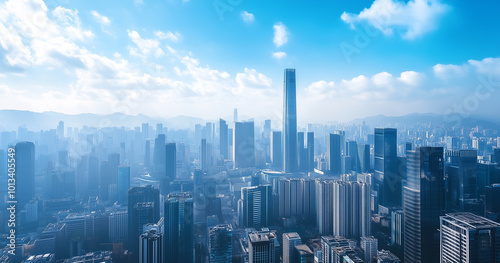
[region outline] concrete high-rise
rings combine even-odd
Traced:
[[[284,74],[283,119],[283,145],[284,149],[283,153],[283,168],[285,172],[295,172],[297,169],[298,160],[297,143],[297,125],[296,92],[296,80],[295,69],[285,69]]]
[[[280,261],[276,256],[276,247],[277,237],[276,233],[268,231],[256,231],[248,234],[248,245],[249,263],[275,263]]]
[[[370,263],[373,262],[374,258],[377,257],[378,251],[378,241],[375,237],[371,236],[366,236],[368,237],[361,237],[360,242],[360,246],[363,250],[364,254],[364,259],[363,257],[364,262]]]
[[[378,204],[387,207],[396,207],[401,205],[401,179],[398,175],[397,171],[398,167],[397,158],[397,130],[392,128],[375,128],[375,142],[374,146],[375,164],[374,163],[375,171],[373,181],[373,188],[377,194]]]
[[[35,147],[34,143],[30,142],[18,142],[15,146],[15,163],[16,173],[15,173],[17,184],[17,189],[16,196],[18,204],[22,207],[35,197]]]
[[[363,182],[352,182],[334,181],[333,185],[333,234],[349,238],[358,238],[370,235],[371,230],[370,191],[370,185]]]
[[[255,149],[254,128],[254,124],[253,120],[248,122],[235,122],[235,127],[233,133],[233,156],[234,168],[247,168],[255,166]]]
[[[316,223],[318,230],[321,235],[331,235],[333,232],[333,186],[334,180],[323,180],[317,179],[316,182],[315,192],[316,194]]]
[[[294,232],[290,233],[284,233],[283,236],[283,263],[296,263],[295,259],[296,257],[295,252],[295,246],[301,244],[302,244],[302,242],[301,238],[298,233]]]
[[[439,262],[439,217],[445,214],[445,207],[444,155],[443,147],[417,147],[414,151],[407,151],[407,178],[403,185],[404,236],[404,262],[410,263],[425,262]]]
[[[470,213],[453,213],[441,217],[440,222],[440,263],[455,262],[480,263],[491,263],[500,262],[500,224],[477,215]]]

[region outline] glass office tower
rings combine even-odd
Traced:
[[[374,165],[375,170],[374,179],[374,189],[377,193],[378,200],[378,204],[387,207],[396,207],[401,205],[401,179],[397,172],[398,165],[397,160],[397,130],[392,128],[376,128],[375,133],[374,156],[375,154]]]
[[[407,178],[404,182],[403,187],[404,232],[404,259],[406,263],[429,262],[439,262],[439,230],[440,224],[439,217],[444,215],[445,207],[444,159],[443,147],[417,147],[415,151],[407,151],[408,160],[407,165]]]
[[[297,169],[298,160],[297,145],[297,126],[296,103],[296,90],[295,69],[285,69],[284,76],[284,86],[283,119],[283,133],[284,159],[283,168],[285,172],[295,172]]]

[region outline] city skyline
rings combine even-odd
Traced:
[[[238,107],[243,115],[263,116],[270,118],[281,115],[281,70],[286,67],[298,69],[297,87],[298,121],[344,121],[380,114],[399,116],[415,112],[453,115],[472,114],[498,119],[491,109],[498,98],[500,55],[497,48],[499,40],[498,28],[482,25],[499,24],[492,12],[498,8],[499,3],[486,3],[492,8],[480,9],[483,3],[462,3],[432,0],[414,0],[405,3],[393,0],[381,0],[350,3],[320,3],[309,5],[296,1],[271,14],[260,7],[261,3],[235,2],[226,9],[217,9],[219,1],[200,3],[193,1],[127,1],[118,11],[108,8],[111,3],[90,5],[76,2],[60,1],[23,0],[0,3],[2,33],[5,37],[0,48],[0,87],[4,95],[0,101],[3,109],[31,110],[36,112],[55,111],[69,114],[88,113],[108,114],[117,112],[134,115],[143,114],[155,117],[169,117],[184,115],[216,120]],[[308,22],[301,26],[293,17],[300,15]],[[186,21],[189,16],[196,16],[198,21]],[[265,3],[271,7],[279,3]],[[199,27],[207,28],[201,33]]]
[[[0,263],[45,263],[97,262],[110,263],[300,263],[417,263],[500,262],[500,117],[497,104],[500,99],[500,2],[435,0],[375,0],[306,2],[302,1],[182,0],[71,1],[67,0],[0,0],[0,213]]]

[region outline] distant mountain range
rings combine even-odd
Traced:
[[[123,126],[130,127],[140,127],[142,123],[148,123],[154,125],[161,122],[167,127],[177,129],[193,129],[195,124],[203,124],[210,120],[187,116],[180,116],[169,118],[153,118],[142,114],[135,116],[118,113],[104,115],[91,113],[72,115],[54,112],[37,112],[13,110],[0,110],[0,130],[15,130],[20,126],[26,127],[30,130],[42,130],[55,129],[60,121],[64,121],[66,127],[80,127],[84,125],[94,127],[110,127],[114,126],[119,127]],[[447,122],[443,115],[428,113],[423,114],[418,113],[401,116],[391,116],[379,115],[363,118],[353,120],[348,123],[359,124],[364,121],[366,125],[384,127],[417,124],[415,123],[428,124],[438,124],[443,123],[452,125],[456,122]],[[476,116],[470,116],[461,120],[461,124],[467,126],[480,126],[500,129],[500,122]],[[266,118],[258,117],[256,121],[262,121]],[[240,119],[250,119],[246,116],[240,116]],[[232,121],[232,117],[226,117],[226,121]]]
[[[157,118],[153,118],[142,114],[135,116],[118,113],[105,115],[88,113],[82,114],[72,115],[54,112],[44,112],[42,113],[29,111],[7,110],[0,110],[0,130],[13,130],[20,126],[24,126],[31,130],[48,129],[55,129],[60,121],[64,121],[66,127],[80,127],[84,125],[94,127],[110,127],[115,126],[119,127],[123,126],[130,127],[140,127],[142,123],[148,123],[151,125],[161,122],[167,127],[174,127],[178,129],[186,129],[191,128],[198,123],[205,123],[205,120],[198,118],[186,116],[179,116],[165,119]]]
[[[458,125],[470,127],[478,126],[494,128],[495,129],[500,129],[500,121],[491,119],[476,115],[472,115],[465,117],[461,117],[457,114],[447,116],[439,114],[427,113],[413,113],[408,115],[398,116],[392,116],[378,115],[364,118],[356,119],[350,122],[359,124],[364,121],[366,125],[372,126],[376,126],[380,125],[387,126],[408,125],[420,123],[421,124],[430,124],[435,125],[440,124],[444,124],[445,127],[449,127],[454,125]]]

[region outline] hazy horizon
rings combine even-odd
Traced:
[[[492,26],[500,22],[493,12],[500,4],[487,2],[492,8],[478,9],[483,5],[458,2],[416,0],[408,2],[377,0],[372,2],[320,3],[309,5],[296,1],[283,5],[279,2],[267,3],[264,9],[259,2],[233,2],[233,6],[219,6],[212,2],[180,1],[122,1],[119,10],[112,9],[113,2],[87,4],[83,2],[25,0],[0,2],[0,31],[3,36],[0,47],[0,103],[3,109],[29,110],[38,112],[53,111],[69,114],[87,113],[108,114],[116,112],[132,115],[143,114],[156,118],[183,115],[213,120],[226,115],[236,108],[246,116],[282,115],[283,70],[288,67],[297,69],[297,94],[298,116],[311,122],[330,121],[346,122],[353,119],[377,115],[404,115],[416,112],[443,114],[472,114],[496,118],[491,110],[500,97],[498,89],[500,76],[500,28]]]

